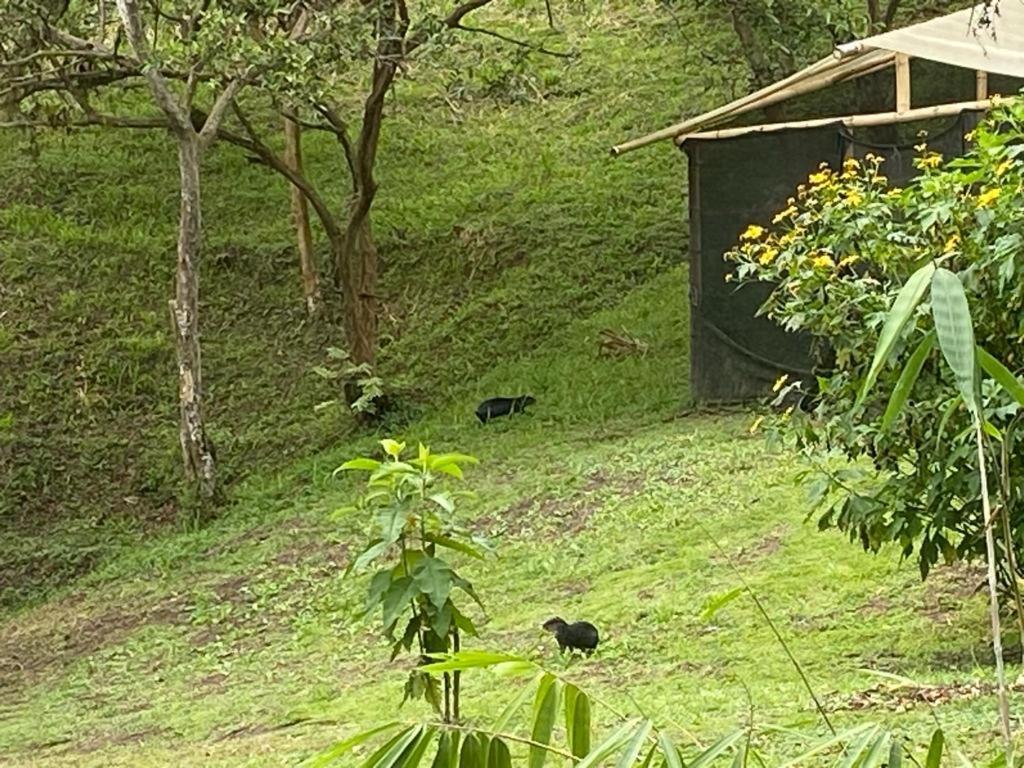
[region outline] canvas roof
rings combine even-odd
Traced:
[[[992,24],[981,29],[977,23],[982,17],[982,5],[840,46],[833,54],[783,80],[703,114],[613,147],[611,152],[617,155],[664,139],[676,139],[729,121],[747,112],[765,107],[891,66],[898,54],[974,70],[1024,78],[1024,0],[1001,0],[998,13],[991,16]]]

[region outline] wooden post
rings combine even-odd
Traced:
[[[902,113],[910,110],[911,106],[911,82],[910,59],[906,54],[897,53],[895,57],[896,97],[896,113]]]
[[[988,73],[984,71],[976,71],[976,99],[979,100],[987,99],[989,95]]]

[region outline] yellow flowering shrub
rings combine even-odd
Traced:
[[[940,352],[930,351],[895,427],[882,428],[882,416],[901,369],[885,366],[865,403],[856,399],[877,346],[879,331],[899,289],[929,259],[963,277],[979,342],[993,357],[1010,365],[1017,376],[1024,375],[1024,157],[1024,100],[1006,101],[972,133],[973,146],[964,157],[947,160],[923,143],[916,147],[917,176],[903,188],[890,187],[880,157],[848,158],[838,168],[818,167],[769,222],[753,222],[726,258],[733,266],[730,279],[739,283],[767,283],[775,286],[760,311],[791,331],[805,333],[812,341],[817,376],[814,382],[780,380],[774,389],[777,403],[795,389],[803,390],[810,412],[792,411],[774,421],[773,431],[792,442],[822,468],[807,477],[823,528],[838,527],[873,552],[887,542],[897,541],[905,557],[915,556],[924,575],[940,559],[970,558],[983,553],[974,448],[970,443],[969,419],[942,374]],[[1018,411],[1000,388],[982,391],[987,421],[1005,430]],[[899,356],[905,359],[932,327],[921,318],[907,331]],[[1024,563],[1024,500],[1010,510],[1019,562]],[[1012,478],[1024,478],[1024,451],[1016,450],[1009,459]],[[926,305],[920,308],[920,318],[930,317]],[[1024,499],[1024,483],[1015,498]]]

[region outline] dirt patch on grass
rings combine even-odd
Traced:
[[[957,618],[965,603],[973,599],[986,588],[986,573],[982,566],[975,564],[956,563],[952,565],[938,568],[931,572],[925,586],[925,591],[916,611],[937,624],[944,625],[952,624]]]
[[[641,494],[648,483],[646,475],[636,472],[615,474],[599,468],[585,476],[581,485],[563,495],[549,493],[524,497],[494,515],[483,515],[474,522],[473,529],[478,533],[494,536],[501,535],[517,537],[533,534],[549,539],[578,534],[586,530],[592,518],[613,498],[628,498]]]
[[[831,707],[837,710],[873,710],[906,711],[919,706],[934,706],[946,704],[956,701],[964,701],[996,694],[996,688],[993,684],[973,681],[934,685],[898,685],[880,684],[849,696],[833,701]],[[1014,685],[1011,690],[1018,691],[1024,690],[1024,686]]]
[[[83,753],[95,752],[114,747],[137,745],[145,742],[156,736],[169,732],[163,728],[151,727],[137,731],[125,733],[112,732],[90,737],[76,743],[74,747],[63,752],[64,754]]]
[[[729,557],[731,563],[738,566],[748,566],[756,563],[775,554],[782,548],[786,530],[781,528],[773,531],[757,541],[743,545],[739,550]],[[713,562],[722,563],[725,558],[721,555],[716,554],[711,557]]]
[[[13,621],[0,625],[0,691],[12,696],[27,687],[49,672],[62,670],[78,659],[123,642],[145,624],[182,624],[188,616],[182,596],[168,596],[147,606],[135,604],[116,605],[97,613],[83,614],[80,604],[81,597],[72,597],[41,609],[22,621]]]

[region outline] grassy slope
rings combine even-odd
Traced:
[[[472,479],[484,499],[474,514],[503,540],[499,565],[472,571],[491,613],[479,644],[531,652],[543,641],[535,627],[553,611],[593,619],[608,637],[600,656],[573,672],[627,708],[626,691],[704,741],[747,716],[742,681],[749,685],[759,719],[812,732],[818,727],[796,678],[747,603],[733,603],[709,625],[698,618],[703,600],[737,582],[692,520],[699,519],[763,593],[822,692],[843,698],[876,682],[862,666],[938,682],[984,678],[984,625],[979,600],[966,594],[962,572],[923,588],[912,574],[807,527],[792,463],[747,435],[745,417],[675,416],[686,397],[685,269],[672,266],[682,250],[681,162],[664,149],[612,163],[601,152],[612,140],[676,116],[664,94],[686,94],[688,113],[717,101],[725,74],[688,55],[681,33],[698,22],[635,9],[610,12],[584,36],[580,18],[568,36],[591,54],[569,70],[546,68],[548,98],[543,104],[468,104],[454,117],[434,85],[400,90],[384,146],[379,231],[386,270],[391,370],[428,389],[429,413],[404,431],[409,439],[475,452],[484,462]],[[325,514],[349,498],[351,489],[328,478],[332,467],[373,441],[348,437],[344,421],[311,415],[311,405],[328,394],[307,372],[333,338],[330,330],[302,325],[283,194],[278,183],[222,147],[208,160],[205,358],[221,456],[237,482],[229,511],[204,531],[174,532],[147,522],[170,502],[175,466],[171,366],[164,316],[174,209],[174,169],[163,136],[46,138],[38,159],[4,153],[0,221],[4,308],[0,378],[15,418],[2,455],[8,462],[0,586],[10,607],[0,626],[0,758],[12,765],[284,765],[340,734],[392,711],[404,672],[390,665],[370,626],[353,620],[363,584],[340,578],[348,549],[360,541],[360,521],[328,522]],[[529,388],[540,400],[535,416],[481,430],[469,413],[478,395]],[[945,703],[938,711],[978,750],[992,737],[990,699]],[[624,325],[652,345],[645,359],[600,360],[594,355],[597,330]],[[309,164],[328,177],[336,160],[329,145],[313,139]],[[298,713],[339,720],[341,725],[272,730]],[[930,727],[930,713],[920,706],[898,717],[919,738]],[[493,683],[470,679],[470,710]],[[516,82],[490,70],[477,76],[516,91]],[[42,509],[54,520],[48,529],[23,523]],[[767,749],[784,752],[796,738],[781,734]]]

